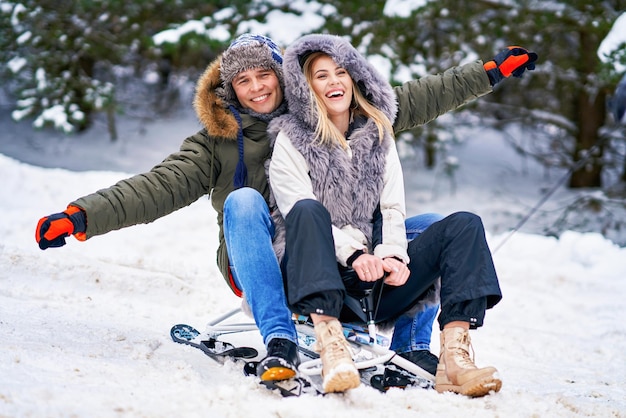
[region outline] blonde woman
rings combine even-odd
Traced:
[[[291,111],[269,123],[269,132],[277,135],[269,171],[272,189],[286,228],[286,242],[282,265],[289,306],[294,312],[310,316],[314,324],[322,360],[324,391],[343,392],[359,385],[359,376],[339,321],[353,322],[357,319],[344,305],[345,294],[357,294],[384,276],[384,285],[375,321],[393,321],[412,310],[441,277],[441,350],[436,378],[436,390],[462,393],[469,396],[481,396],[500,389],[501,383],[493,367],[477,368],[469,354],[469,329],[482,326],[485,310],[494,306],[502,297],[481,220],[471,213],[456,213],[432,225],[408,244],[406,236],[403,176],[393,134],[398,103],[411,103],[397,93],[349,43],[339,37],[327,35],[307,35],[286,49],[284,62],[285,94]],[[392,340],[411,339],[410,321],[397,321]]]

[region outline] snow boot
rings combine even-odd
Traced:
[[[449,391],[472,397],[479,397],[487,395],[490,391],[499,392],[502,383],[497,374],[497,370],[493,367],[478,368],[470,356],[471,341],[468,331],[460,327],[445,328],[440,335],[441,345],[439,361],[436,374],[435,389],[440,393]]]
[[[272,338],[268,344],[267,355],[264,359],[260,361],[257,367],[257,376],[263,381],[276,381],[289,379],[295,377],[300,361],[297,344],[289,340],[281,338]]]
[[[392,387],[405,388],[412,385],[415,381],[411,373],[400,367],[394,364],[385,367],[382,384],[383,389],[387,390]],[[415,364],[422,369],[435,376],[438,363],[438,358],[428,350],[418,350],[402,353],[397,354]]]
[[[341,392],[358,387],[360,383],[360,377],[359,372],[354,363],[349,345],[343,333],[342,324],[336,319],[315,324],[314,328],[317,339],[315,348],[320,354],[322,365],[323,389],[325,393],[334,392]]]
[[[416,350],[411,352],[398,353],[398,355],[408,360],[434,376],[436,374],[438,363],[438,358],[428,350]]]

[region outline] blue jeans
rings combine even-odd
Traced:
[[[225,240],[229,258],[230,268],[237,287],[242,290],[266,346],[272,338],[283,338],[297,343],[297,336],[291,313],[287,305],[280,267],[272,246],[272,241],[275,231],[268,207],[262,195],[252,188],[241,188],[230,193],[224,202],[223,224]]]
[[[391,344],[390,349],[400,353],[404,352],[422,350],[430,350],[430,346],[432,331],[432,326],[438,311],[439,307],[438,303],[422,305],[423,309],[419,311],[412,317],[407,315],[403,315],[396,321]],[[434,213],[427,213],[407,218],[405,221],[407,239],[410,241],[419,235],[432,224],[444,218],[444,216]]]

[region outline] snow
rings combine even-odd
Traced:
[[[198,34],[204,34],[206,30],[204,22],[196,20],[191,20],[181,25],[175,29],[169,29],[156,34],[153,38],[155,45],[161,45],[164,43],[178,43],[182,35],[189,33],[194,32]]]
[[[315,2],[291,1],[290,8],[300,14],[286,13],[280,10],[282,0],[276,0],[275,5],[267,14],[262,22],[253,19],[242,21],[237,28],[239,33],[249,32],[254,33],[269,34],[278,44],[287,45],[306,33],[314,32],[325,23],[324,16],[332,13],[335,9]],[[194,32],[199,35],[205,34],[208,38],[225,42],[230,39],[230,35],[225,25],[218,25],[211,27],[210,23],[214,22],[226,21],[234,11],[230,8],[223,8],[212,17],[205,17],[203,21],[193,20],[153,35],[153,39],[156,45],[160,45],[164,43],[176,43],[187,33]]]
[[[598,57],[604,62],[606,62],[606,57],[608,56],[626,42],[626,13],[624,13],[618,17],[614,23],[609,33],[602,42],[598,50]],[[626,71],[626,66],[616,63],[615,64],[615,70],[620,73]]]
[[[384,7],[383,12],[384,15],[392,17],[409,17],[413,11],[420,8],[425,6],[428,2],[428,0],[387,0]]]
[[[30,132],[25,124],[5,124],[10,116],[5,115],[0,143],[0,214],[0,335],[0,416],[5,417],[206,417],[250,417],[441,416],[519,417],[626,416],[626,329],[621,320],[626,314],[623,296],[626,292],[626,251],[601,236],[567,231],[558,238],[519,231],[510,236],[510,230],[540,197],[538,189],[555,181],[509,150],[498,135],[473,135],[473,140],[450,151],[460,160],[454,195],[451,180],[420,168],[419,155],[404,154],[409,212],[471,210],[483,216],[494,258],[505,298],[487,314],[485,327],[472,333],[477,365],[493,365],[499,369],[504,384],[500,393],[477,400],[420,389],[392,390],[384,395],[364,385],[346,394],[285,399],[259,386],[255,378],[243,376],[240,367],[231,362],[221,366],[194,349],[171,342],[168,333],[174,323],[189,323],[201,329],[211,320],[240,305],[223,281],[216,266],[217,228],[214,210],[206,198],[155,222],[112,232],[81,243],[70,237],[65,247],[40,251],[33,237],[38,218],[64,209],[69,201],[146,169],[177,148],[184,137],[197,131],[197,123],[188,115],[144,125],[142,136],[130,121],[119,123],[125,138],[111,146],[103,126],[80,138],[56,138],[52,131]],[[431,350],[438,354],[438,332],[434,331]],[[24,141],[10,141],[22,133]]]

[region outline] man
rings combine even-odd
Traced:
[[[300,361],[297,350],[297,336],[286,301],[279,264],[272,243],[278,239],[270,214],[275,208],[267,180],[265,167],[272,154],[266,130],[269,121],[287,111],[287,105],[283,97],[282,52],[271,39],[258,35],[244,34],[236,39],[223,54],[209,65],[197,83],[194,107],[203,129],[183,141],[179,151],[172,154],[149,171],[121,181],[110,187],[80,198],[71,203],[65,211],[42,218],[37,225],[36,239],[41,249],[64,246],[66,237],[73,235],[80,241],[121,228],[153,221],[192,203],[205,194],[210,196],[220,227],[217,263],[228,284],[236,295],[244,297],[266,345],[267,355],[259,364],[257,374],[263,380],[282,380],[295,376]],[[407,112],[398,114],[394,127],[398,132],[425,123],[469,100],[490,92],[493,84],[489,71],[498,74],[501,79],[510,75],[500,73],[499,65],[505,61],[496,59],[490,71],[479,62],[450,70],[446,73],[410,82],[396,89],[399,101],[406,103]],[[430,340],[430,326],[419,334],[425,341],[409,349],[407,356],[426,370],[436,369],[437,359],[425,348]],[[425,310],[415,313],[415,324],[426,322],[431,325],[437,309],[436,302]],[[521,72],[532,64],[524,50],[514,67]],[[432,90],[443,99],[435,106],[421,106],[432,98]],[[426,354],[427,363],[420,364],[420,354]],[[505,60],[513,54],[510,50]]]
[[[207,193],[217,214],[220,228],[217,263],[228,284],[236,295],[244,296],[267,347],[267,356],[259,364],[259,377],[264,380],[280,380],[295,376],[299,362],[295,327],[286,304],[280,269],[272,247],[274,231],[269,210],[270,192],[264,165],[271,155],[270,143],[266,133],[267,123],[288,109],[283,97],[282,52],[271,39],[263,36],[245,34],[236,39],[222,55],[209,65],[197,82],[194,108],[204,129],[185,139],[179,150],[147,172],[121,181],[111,187],[78,199],[70,204],[65,212],[40,219],[35,236],[41,249],[65,245],[65,236],[73,235],[81,241],[114,230],[141,223],[147,223],[192,203]]]

